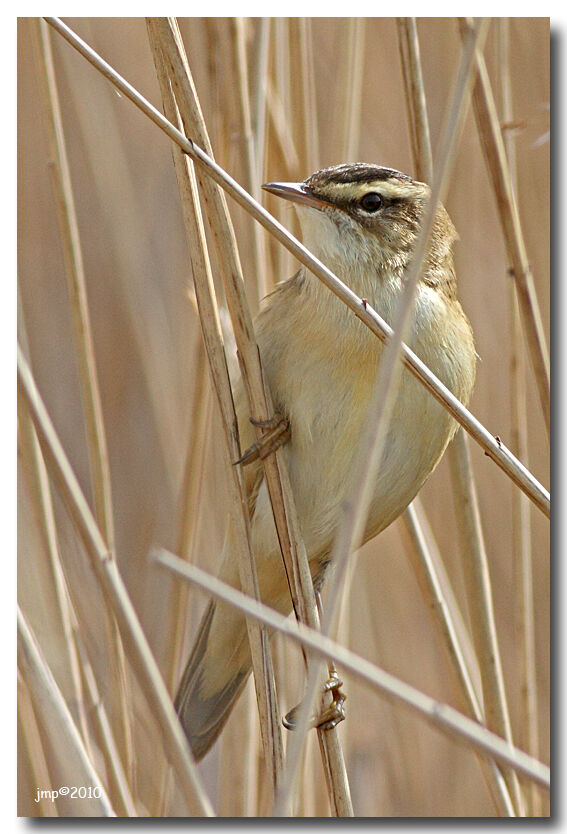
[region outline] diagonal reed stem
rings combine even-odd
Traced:
[[[424,528],[427,523],[418,499],[415,499],[402,516],[404,536],[408,541],[408,551],[411,560],[412,568],[432,615],[448,657],[448,666],[451,671],[458,702],[463,710],[481,724],[485,725],[484,711],[473,683],[471,671],[467,662],[462,638],[464,625],[452,594],[448,598],[443,586],[441,572],[442,564],[440,555],[428,546]],[[492,762],[481,759],[484,775],[489,789],[497,806],[508,816],[515,816],[515,812],[507,785],[504,780],[499,766]]]
[[[115,557],[108,549],[53,426],[25,358],[18,347],[18,387],[34,424],[49,473],[60,492],[83,543],[98,582],[119,627],[129,661],[139,681],[144,694],[161,729],[165,751],[174,766],[188,809],[195,815],[213,816],[212,806],[203,788],[185,738],[166,688],[117,566]]]
[[[74,636],[73,613],[59,557],[59,545],[52,498],[48,475],[33,425],[27,414],[18,414],[18,452],[21,446],[24,471],[30,472],[29,485],[32,491],[31,502],[36,512],[46,554],[48,559],[59,621],[59,627],[63,636],[78,715],[78,723],[86,745],[89,745],[87,719],[83,704],[83,691],[80,668]],[[24,354],[29,362],[29,346],[20,293],[18,288],[18,337]]]
[[[320,632],[282,615],[262,603],[252,599],[194,565],[187,563],[165,550],[160,550],[155,555],[156,562],[221,600],[233,606],[305,647],[315,656],[334,659],[355,676],[366,682],[385,695],[403,703],[425,717],[437,728],[452,735],[500,762],[510,766],[545,789],[550,789],[550,770],[548,766],[536,760],[479,724],[451,707],[435,700],[368,661]]]
[[[115,546],[110,471],[88,304],[85,271],[66,148],[48,26],[43,19],[36,19],[32,22],[44,117],[51,163],[52,179],[64,257],[78,362],[94,497],[95,516],[109,548],[112,552]],[[123,649],[115,622],[108,622],[109,645],[113,647],[111,658],[120,701],[120,723],[117,728],[122,758],[131,784],[134,780],[134,749],[129,707],[131,700],[130,689]]]
[[[96,682],[83,646],[78,624],[71,602],[69,591],[61,563],[54,511],[48,475],[42,455],[40,446],[29,414],[23,410],[19,415],[19,428],[23,453],[29,460],[31,471],[30,485],[35,493],[33,502],[38,514],[38,522],[45,544],[52,580],[54,593],[72,681],[75,710],[78,714],[78,728],[89,757],[94,758],[86,713],[91,714],[96,734],[96,741],[103,755],[108,779],[108,792],[112,805],[120,816],[137,816],[136,811],[120,755],[103,704],[96,688]],[[48,590],[42,587],[42,592]]]
[[[30,692],[21,674],[18,671],[17,694],[18,728],[22,734],[22,745],[18,740],[18,758],[27,758],[34,785],[45,785],[52,784],[56,781],[50,774],[46,758],[46,754],[34,710]],[[36,817],[58,817],[59,813],[56,802],[47,797],[40,797],[37,804]]]
[[[78,815],[107,817],[116,816],[99,775],[94,768],[83,741],[48,665],[42,655],[38,643],[23,614],[18,606],[17,621],[19,668],[34,704],[34,710],[46,736],[55,750],[55,755],[66,762],[79,785],[92,786],[93,795],[83,799],[77,798],[76,803]]]

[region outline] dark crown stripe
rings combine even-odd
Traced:
[[[374,181],[384,181],[390,179],[397,179],[401,181],[411,181],[411,177],[394,169],[363,163],[356,163],[329,167],[316,172],[308,178],[307,183],[311,185],[334,183],[341,184],[358,183]]]

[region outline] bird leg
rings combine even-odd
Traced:
[[[332,692],[332,700],[330,704],[322,709],[321,713],[317,716],[312,717],[310,724],[311,728],[315,727],[324,730],[328,730],[332,729],[345,719],[346,715],[344,705],[347,696],[341,692],[342,680],[338,677],[334,663],[329,662],[329,677],[323,687],[323,693]],[[282,723],[285,728],[289,730],[295,730],[297,725],[297,717],[302,705],[302,702],[289,711],[282,719]]]
[[[323,694],[328,692],[332,693],[332,702],[323,708],[319,716],[312,717],[310,727],[326,730],[331,730],[346,718],[344,703],[347,697],[341,690],[343,683],[337,673],[334,661],[330,660],[328,665],[329,677],[323,687]],[[297,716],[302,704],[300,703],[286,714],[282,719],[283,726],[290,731],[296,729]],[[320,621],[322,618],[322,604],[320,591],[316,589],[315,594]]]
[[[338,676],[334,662],[330,660],[329,665],[329,677],[324,686],[324,692],[328,692],[332,693],[332,699],[331,704],[324,708],[320,715],[316,726],[321,729],[328,730],[332,729],[346,718],[344,703],[347,697],[342,691],[343,682]]]
[[[254,426],[269,430],[245,451],[241,458],[235,461],[235,465],[240,464],[245,466],[258,459],[262,460],[275,451],[289,440],[291,435],[289,420],[276,413],[273,417],[263,421],[256,420],[250,416],[250,421]]]

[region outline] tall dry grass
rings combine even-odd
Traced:
[[[22,613],[19,741],[19,814],[54,815],[142,814],[267,815],[273,810],[274,765],[268,767],[251,683],[214,751],[196,770],[183,748],[158,669],[171,692],[207,597],[151,561],[151,548],[164,547],[215,573],[233,480],[191,290],[193,275],[168,139],[57,35],[31,20],[19,21],[19,340],[55,431],[45,428],[23,360],[19,418],[19,598]],[[445,458],[408,514],[351,558],[347,594],[343,597],[340,642],[426,694],[482,721],[543,762],[549,761],[549,536],[546,518],[472,441]],[[428,172],[440,146],[443,119],[461,58],[459,23],[453,19],[193,19],[178,22],[216,161],[258,199],[261,181],[301,179],[318,166],[361,159],[413,172]],[[460,296],[474,329],[481,359],[471,411],[548,485],[549,447],[544,412],[549,321],[549,24],[543,19],[491,20],[477,82],[454,159],[445,203],[462,237],[456,251]],[[547,791],[476,753],[473,742],[456,741],[339,667],[348,697],[348,717],[335,734],[343,752],[355,816],[488,816],[505,813],[548,814]],[[70,19],[65,22],[160,110],[163,103],[144,19]],[[297,268],[290,254],[229,199],[248,305],[253,313],[265,291]],[[320,752],[309,735],[299,766],[291,813],[313,817],[337,811],[336,794],[329,800]],[[271,647],[281,714],[302,698],[304,679],[302,653],[288,639],[277,636]],[[219,253],[207,228],[212,275],[231,376],[236,371]],[[76,784],[80,772],[103,787],[103,797],[34,801],[37,790]],[[61,120],[45,93],[50,44]],[[298,231],[292,210],[269,197],[265,204],[293,231]]]

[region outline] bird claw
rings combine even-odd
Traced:
[[[245,451],[241,458],[235,461],[234,465],[242,464],[244,466],[248,465],[258,459],[262,460],[275,451],[289,440],[291,434],[289,420],[283,418],[277,414],[265,421],[260,421],[250,417],[250,421],[254,426],[269,430]]]
[[[334,728],[345,719],[346,715],[344,705],[347,696],[341,692],[342,683],[341,679],[333,672],[322,688],[324,692],[331,692],[333,696],[332,702],[326,707],[322,711],[319,716],[312,717],[309,727],[325,730],[330,730]],[[296,729],[297,725],[297,716],[302,704],[300,703],[290,710],[282,719],[282,723],[285,728],[292,731]]]
[[[344,704],[346,698],[341,689],[343,683],[334,670],[324,685],[324,691],[332,693],[333,698],[331,704],[324,709],[321,714],[316,725],[318,729],[331,730],[346,718],[346,714]]]

